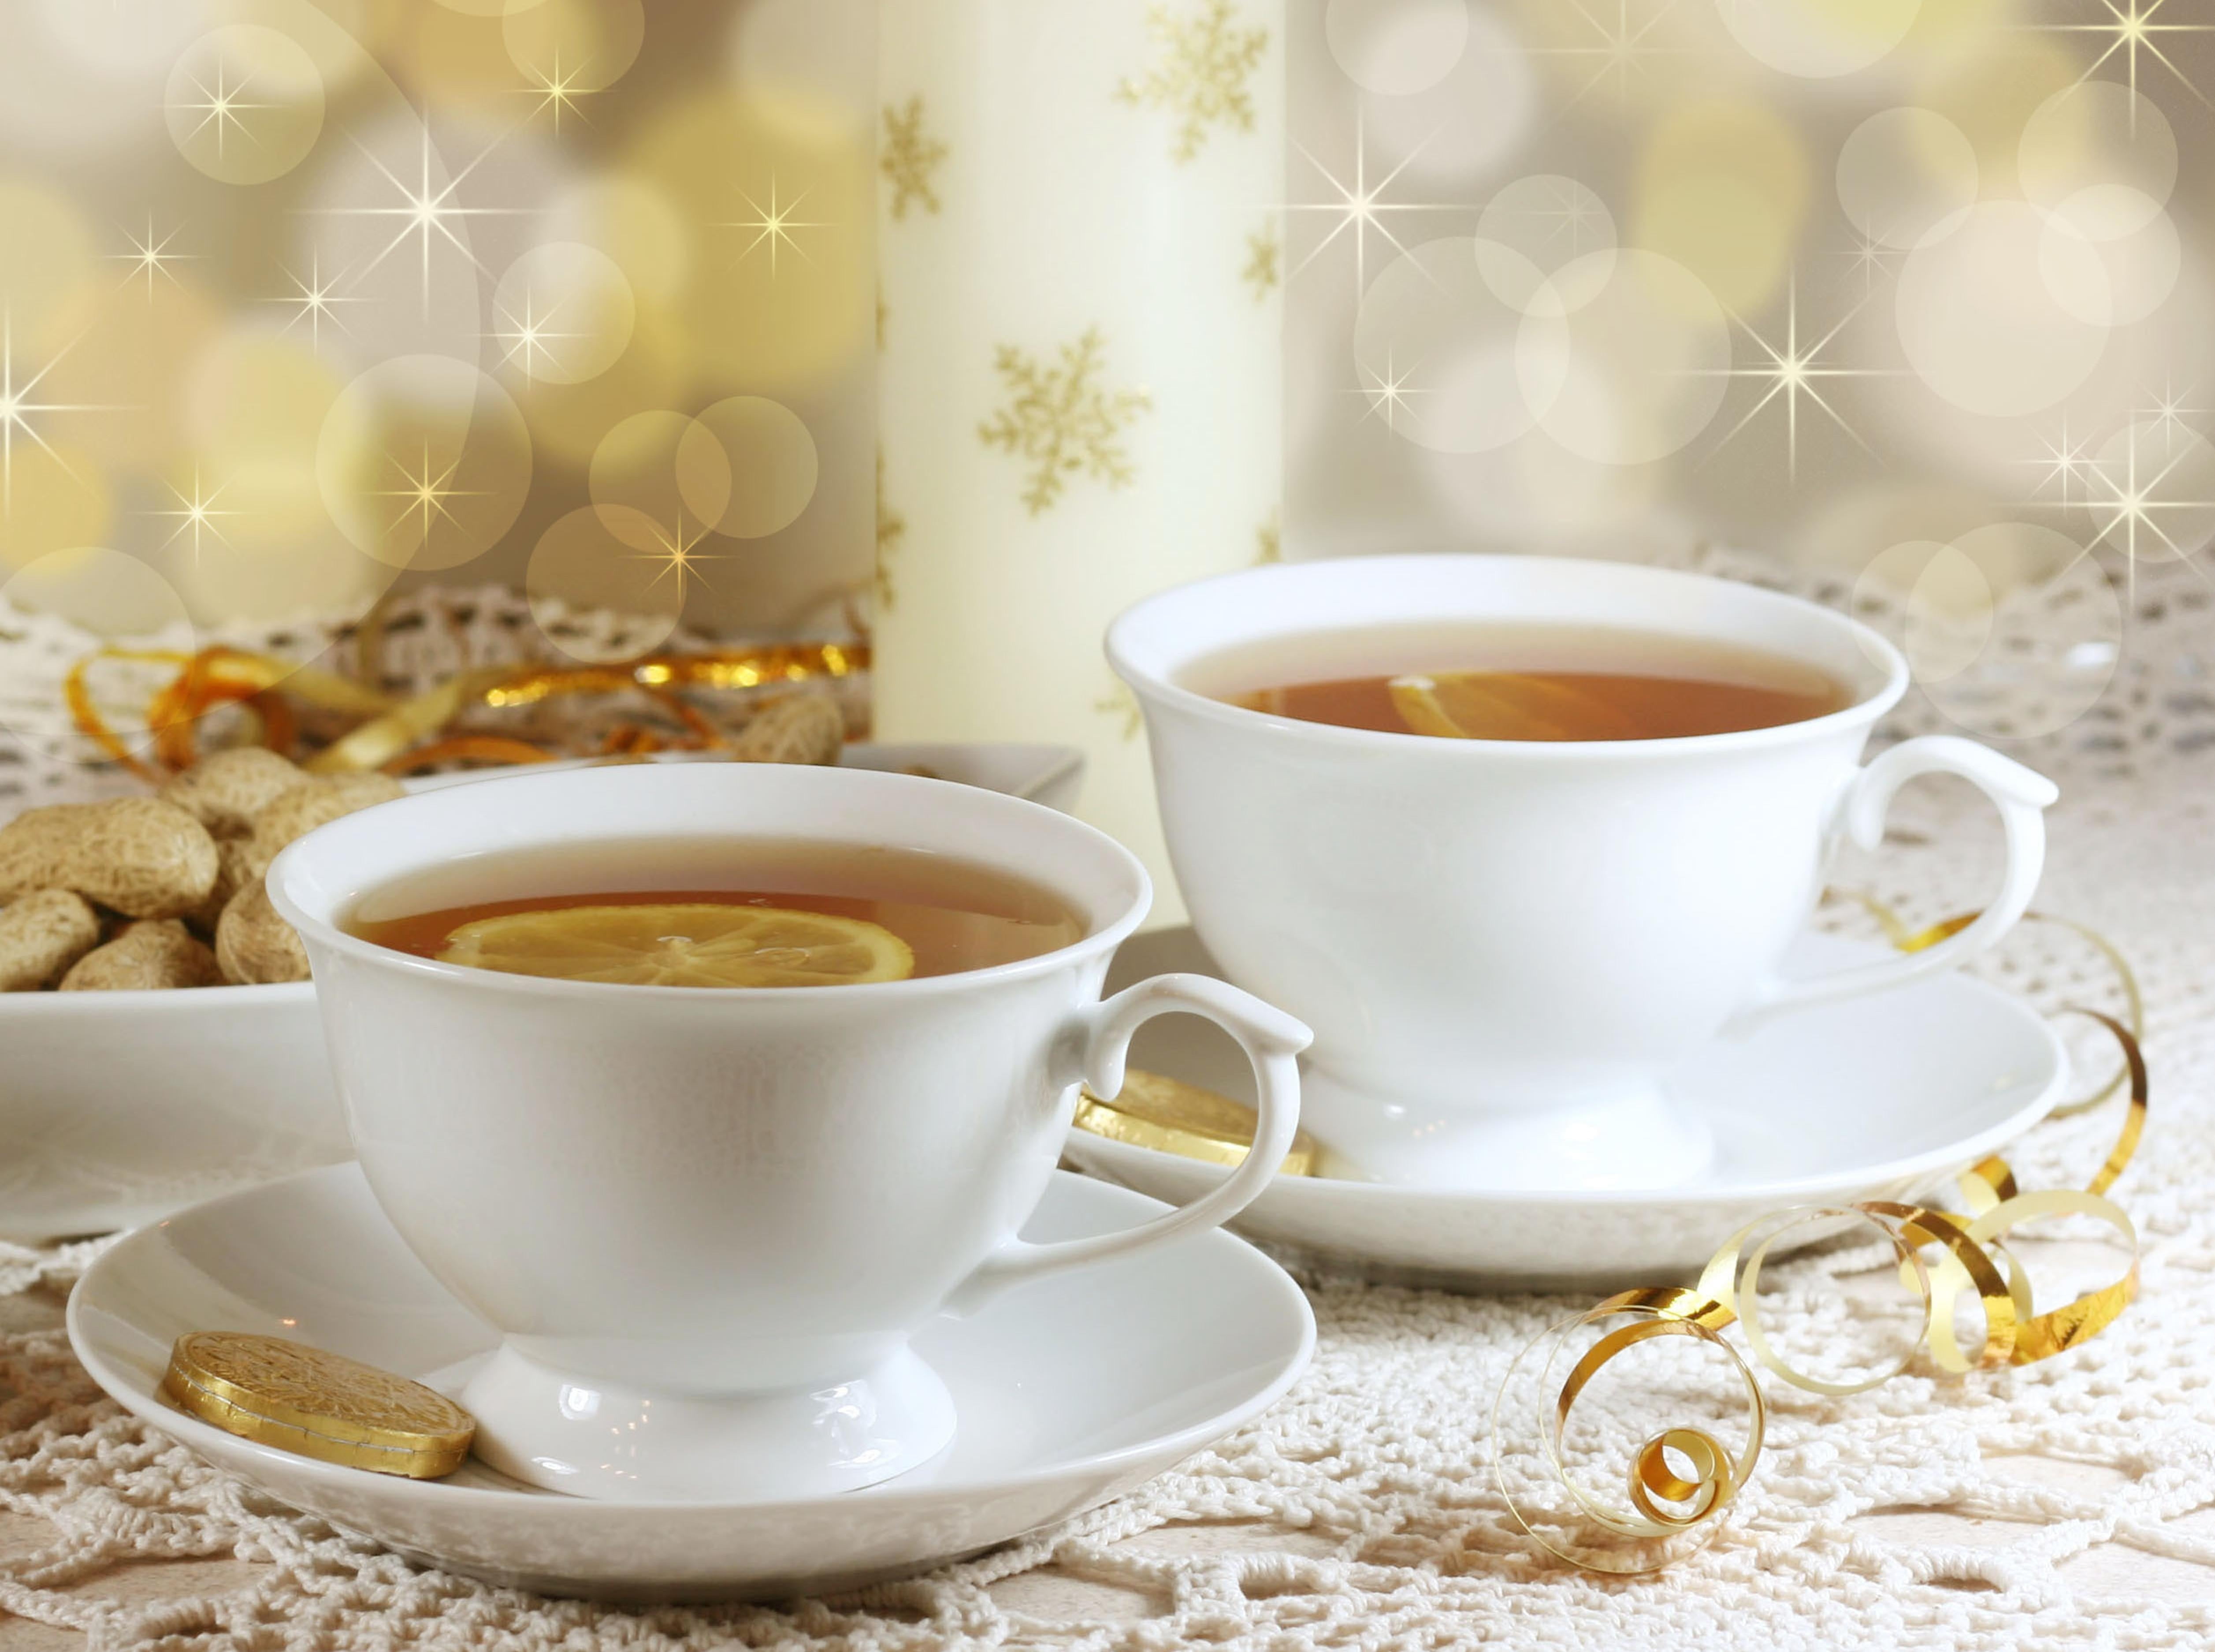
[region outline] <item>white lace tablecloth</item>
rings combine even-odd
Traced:
[[[2124,671],[2095,715],[2022,751],[2064,782],[2041,907],[2096,926],[2130,955],[2145,988],[2154,1108],[2144,1149],[2113,1194],[2138,1223],[2144,1246],[2140,1301],[2089,1345],[2036,1366],[1949,1379],[1921,1365],[1874,1393],[1834,1401],[1771,1385],[1770,1444],[1743,1500],[1707,1550],[1660,1577],[1607,1582],[1552,1563],[1515,1528],[1491,1483],[1487,1438],[1493,1392],[1518,1348],[1581,1301],[1451,1296],[1320,1281],[1312,1291],[1322,1336],[1315,1366],[1288,1397],[1249,1428],[1115,1503],[1028,1541],[927,1577],[837,1600],[641,1612],[540,1599],[423,1569],[260,1499],[107,1403],[73,1362],[58,1327],[59,1292],[83,1255],[0,1251],[0,1647],[564,1649],[1163,1649],[1441,1648],[2204,1647],[2215,1638],[2215,709],[2197,677],[2206,593],[2180,579],[2144,597]],[[1925,919],[1972,903],[1995,861],[1996,834],[1968,800],[1936,787],[1902,800],[1895,842],[1844,875]],[[2056,930],[2024,930],[1995,972],[2043,1004],[2112,993],[2095,958]],[[2026,1187],[2079,1185],[2108,1150],[2114,1118],[2104,1111],[2047,1124],[2009,1152]],[[1820,1283],[1819,1258],[1789,1264],[1798,1287]]]

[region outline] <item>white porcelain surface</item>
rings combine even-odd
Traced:
[[[1670,1099],[1664,1075],[1727,1024],[1926,978],[1991,945],[2022,912],[2038,881],[2051,783],[1997,753],[1951,736],[1913,740],[1856,768],[1870,727],[1905,688],[1905,661],[1881,636],[1827,608],[1746,585],[1654,568],[1546,557],[1427,555],[1262,567],[1159,594],[1129,609],[1109,630],[1108,655],[1144,707],[1170,851],[1195,927],[1236,982],[1299,1016],[1316,1029],[1306,1092],[1310,1126],[1380,1179],[1449,1188],[1672,1187],[1701,1176],[1714,1144],[1701,1121]],[[1186,681],[1209,657],[1302,634],[1453,622],[1609,627],[1770,652],[1816,666],[1850,691],[1848,709],[1792,724],[1694,739],[1555,743],[1446,740],[1318,725],[1239,709],[1196,691]],[[1874,848],[1893,792],[1930,771],[1961,775],[1988,794],[2007,826],[2008,863],[1997,894],[1962,890],[1986,915],[1949,942],[1814,982],[1783,980],[1776,967],[1813,905],[1832,849],[1844,837]],[[1396,667],[1347,656],[1335,675]]]
[[[1934,1187],[1951,1200],[1945,1181],[2043,1118],[2067,1086],[2065,1054],[2049,1025],[2018,998],[1960,974],[1929,978],[1891,993],[1816,1007],[1778,1017],[1739,1040],[1718,1040],[1697,1053],[1668,1081],[1670,1098],[1715,1129],[1721,1151],[1697,1182],[1661,1194],[1577,1190],[1479,1193],[1281,1176],[1232,1225],[1299,1260],[1383,1280],[1476,1289],[1574,1287],[1582,1292],[1690,1279],[1716,1246],[1746,1220],[1784,1207],[1899,1197]],[[1166,1199],[1187,1199],[1224,1173],[1219,1169],[1071,1129],[1065,1154],[1089,1171]],[[1193,1023],[1169,1020],[1147,1030],[1134,1044],[1131,1062],[1250,1100],[1235,1053]],[[1214,967],[1189,930],[1144,935],[1126,944],[1116,973]],[[1846,967],[1881,960],[1884,949],[1818,935],[1801,937],[1786,961],[1794,970]]]
[[[437,1280],[506,1336],[506,1354],[463,1389],[488,1459],[533,1483],[611,1499],[728,1499],[737,1475],[755,1498],[845,1490],[906,1471],[944,1446],[954,1422],[929,1371],[900,1355],[912,1330],[948,1305],[968,1310],[1011,1286],[1221,1223],[1258,1194],[1297,1127],[1301,1024],[1215,978],[1168,975],[1099,1000],[1109,955],[1144,916],[1150,888],[1138,861],[1105,835],[1040,805],[931,778],[827,768],[730,764],[605,767],[517,776],[397,800],[334,821],[285,850],[269,870],[271,897],[307,946],[342,1111],[357,1157],[386,1214]],[[1054,889],[1084,921],[1083,939],[1042,956],[984,970],[867,985],[737,992],[555,980],[445,964],[371,945],[340,927],[365,894],[436,869],[450,892],[418,900],[491,901],[531,894],[542,874],[515,851],[567,844],[696,837],[704,832],[908,850],[983,863]],[[1274,1151],[1175,1213],[1128,1232],[1044,1248],[1015,1238],[1052,1174],[1081,1081],[1114,1094],[1130,1036],[1148,1019],[1175,1012],[1208,1017],[1244,1047],[1261,1085],[1261,1134]],[[620,1417],[622,1450],[594,1445]]]
[[[0,994],[0,1239],[34,1243],[135,1225],[202,1198],[349,1157],[310,987],[305,984],[190,992]],[[900,771],[925,769],[943,777],[1065,808],[1072,801],[1083,770],[1081,752],[1055,746],[861,745],[846,747],[843,766]],[[494,778],[496,770],[413,783],[420,789]]]
[[[1147,1479],[1254,1417],[1288,1387],[1310,1356],[1315,1327],[1304,1298],[1276,1266],[1226,1234],[1202,1233],[1074,1275],[1015,1288],[971,1318],[932,1320],[917,1333],[914,1348],[945,1379],[960,1422],[952,1446],[908,1477],[865,1490],[801,1502],[619,1504],[565,1496],[515,1483],[473,1462],[445,1482],[418,1482],[316,1463],[230,1435],[169,1406],[157,1390],[173,1339],[192,1329],[238,1330],[293,1337],[454,1390],[500,1339],[440,1288],[384,1219],[356,1167],[339,1166],[227,1197],[132,1235],[97,1262],[71,1296],[69,1333],[84,1366],[118,1403],[263,1491],[420,1560],[506,1585],[633,1600],[776,1596],[853,1586],[947,1562],[1073,1515]],[[1114,1231],[1161,1211],[1150,1200],[1059,1174],[1023,1234],[1038,1244]]]

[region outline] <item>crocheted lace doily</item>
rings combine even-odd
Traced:
[[[1491,1399],[1515,1351],[1581,1300],[1460,1297],[1321,1280],[1311,1288],[1322,1334],[1316,1364],[1287,1399],[1241,1433],[1112,1505],[1022,1543],[930,1576],[838,1600],[643,1612],[541,1599],[421,1569],[260,1498],[108,1404],[75,1364],[58,1330],[23,1330],[0,1340],[0,1610],[87,1632],[93,1647],[291,1649],[359,1647],[919,1649],[1440,1648],[1491,1643],[1574,1647],[2204,1647],[2214,1633],[2215,1397],[2215,882],[2206,876],[2215,761],[2191,755],[2215,723],[2198,680],[2206,603],[2189,580],[2143,588],[2125,660],[2096,711],[2018,749],[2064,782],[2042,908],[2095,925],[2130,955],[2145,990],[2155,1103],[2144,1150],[2114,1192],[2143,1234],[2143,1296],[2120,1322],[2085,1346],[2038,1365],[1948,1379],[1922,1364],[1872,1393],[1834,1401],[1772,1384],[1770,1444],[1750,1488],[1708,1548],[1656,1578],[1604,1581],[1553,1563],[1516,1529],[1492,1486],[1488,1439]],[[1840,876],[1928,919],[1974,901],[1997,837],[1972,801],[1936,786],[1903,797],[1892,844]],[[2056,926],[2024,926],[1994,972],[2040,1004],[2115,1000],[2098,955]],[[2079,1185],[2107,1151],[2115,1120],[2108,1108],[2051,1122],[2009,1151],[2025,1187]],[[105,1594],[144,1561],[239,1561],[135,1603]],[[6,1251],[0,1289],[66,1278],[84,1256]],[[1840,1252],[1786,1263],[1786,1301],[1811,1305]],[[1902,726],[1941,726],[1928,702],[1903,713]],[[11,1305],[53,1317],[50,1290]]]

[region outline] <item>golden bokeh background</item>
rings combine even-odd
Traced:
[[[718,634],[838,631],[873,569],[874,464],[875,4],[865,0],[15,0],[0,11],[0,586],[10,601],[120,635],[182,617],[199,624],[365,612],[385,591],[424,580],[521,587],[541,617],[600,606]]]
[[[1886,615],[1935,701],[1977,728],[1971,666],[2008,659],[2046,680],[2047,719],[2080,715],[2114,673],[2137,572],[2196,556],[2215,531],[2215,358],[2206,160],[2215,140],[2215,9],[2177,0],[1322,0],[1292,10],[1286,556],[1454,547],[1624,556],[1672,556],[1718,542],[1838,574],[1862,608]]]

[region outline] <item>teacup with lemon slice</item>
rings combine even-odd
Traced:
[[[1150,894],[1141,865],[1117,844],[1066,816],[1022,801],[917,777],[772,765],[684,765],[533,773],[412,796],[336,823],[296,844],[271,869],[272,900],[304,939],[352,1142],[383,1214],[442,1284],[504,1336],[457,1397],[478,1422],[476,1452],[500,1471],[543,1488],[630,1502],[816,1496],[887,1480],[936,1456],[957,1427],[948,1388],[908,1344],[941,1310],[970,1311],[1021,1283],[1215,1226],[1251,1201],[1294,1143],[1302,1025],[1219,980],[1165,975],[1100,999],[1109,955],[1143,918]],[[1140,1225],[1045,1244],[1015,1237],[1047,1188],[1083,1084],[1110,1096],[1122,1089],[1125,1047],[1143,1022],[1175,1011],[1213,1020],[1249,1053],[1259,1090],[1258,1151],[1218,1189]]]

